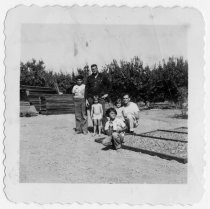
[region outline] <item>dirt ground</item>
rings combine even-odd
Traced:
[[[20,182],[43,183],[147,183],[152,184],[187,183],[187,164],[183,164],[173,160],[168,160],[162,159],[156,156],[152,156],[138,152],[131,151],[123,149],[116,151],[111,149],[105,150],[103,145],[95,142],[96,137],[92,137],[91,134],[85,135],[76,135],[73,130],[75,126],[74,115],[68,114],[64,115],[52,115],[48,116],[40,115],[36,117],[26,118],[20,118],[20,122],[21,126],[20,131]],[[185,126],[187,127],[187,120],[183,119],[175,119],[173,117],[177,110],[148,110],[141,112],[141,123],[135,131],[141,133],[157,129],[170,129]]]

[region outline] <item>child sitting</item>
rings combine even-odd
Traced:
[[[99,102],[98,96],[94,96],[93,98],[93,102],[94,102],[91,107],[91,116],[93,123],[94,131],[93,136],[97,135],[96,134],[96,131],[98,127],[98,129],[99,136],[101,135],[102,123],[103,114],[103,110],[102,106]]]
[[[126,128],[126,126],[122,119],[116,117],[117,115],[117,111],[113,108],[109,108],[107,111],[107,115],[109,116],[109,120],[106,122],[105,127],[105,131],[108,136],[107,138],[102,141],[102,144],[106,146],[110,145],[112,144],[115,149],[120,149],[124,140],[124,132]]]

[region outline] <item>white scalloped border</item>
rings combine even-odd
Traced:
[[[5,191],[6,186],[5,182],[6,174],[6,164],[5,166],[6,158],[6,153],[5,142],[6,138],[5,131],[5,125],[6,119],[5,115],[6,109],[6,88],[7,90],[6,82],[5,77],[6,79],[6,66],[5,62],[6,58],[6,43],[5,45],[6,40],[5,27],[5,22],[9,12],[14,9],[21,6],[32,7],[38,7],[42,8],[57,7],[68,8],[81,7],[79,6],[86,7],[99,7],[106,8],[110,7],[125,8],[132,8],[136,9],[141,8],[150,8],[154,9],[158,8],[171,9],[177,8],[188,9],[195,9],[202,15],[201,11],[198,10],[194,7],[188,7],[187,5],[177,6],[169,6],[171,5],[165,6],[150,6],[146,5],[142,6],[138,6],[138,3],[134,6],[119,3],[119,4],[105,4],[97,3],[83,4],[77,3],[79,4],[66,5],[54,4],[50,4],[43,6],[39,6],[35,4],[30,4],[29,6],[21,4],[17,5],[12,8],[10,8],[7,12],[4,22],[4,38],[5,36],[4,44],[5,48],[4,49],[5,55],[4,62],[5,70],[4,81],[5,85],[4,92],[4,101],[5,105],[4,114],[4,138],[3,143],[4,151],[3,149],[4,155],[3,163],[4,167],[4,175],[5,175],[3,180],[4,186],[4,191],[5,195],[9,201],[12,201],[7,195]],[[110,204],[110,203],[90,202],[80,203],[82,202],[72,202],[68,203],[54,202],[52,203],[46,203],[49,204],[71,204],[76,203],[80,205],[87,204],[91,204],[95,203],[99,205]],[[137,205],[141,205],[146,204],[151,206],[158,205],[162,205],[166,206],[172,204],[152,204],[148,202],[149,203],[142,203]],[[122,203],[112,202],[111,204],[119,205],[126,204],[132,206],[133,206],[133,204],[128,202]],[[183,206],[187,204],[177,203],[176,204]],[[32,202],[34,203],[42,205],[42,203],[36,202]],[[203,67],[204,69],[205,62],[203,58]],[[206,162],[203,157],[203,162],[206,166]],[[26,202],[22,202],[26,204],[30,204],[31,203]],[[204,38],[203,40],[203,47],[204,45]],[[203,22],[205,22],[204,19],[203,17]],[[204,107],[204,100],[203,102],[202,101]],[[203,120],[203,124],[204,126],[204,122]],[[203,93],[205,93],[204,90]],[[203,155],[204,156],[205,152]]]

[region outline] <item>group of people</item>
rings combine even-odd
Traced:
[[[109,145],[113,145],[115,149],[119,149],[124,141],[124,136],[125,132],[130,132],[128,133],[134,134],[134,128],[138,126],[139,122],[139,109],[136,103],[130,101],[130,95],[127,93],[124,94],[122,99],[118,98],[115,104],[115,106],[105,110],[105,102],[106,98],[108,98],[111,87],[108,78],[99,73],[97,65],[93,64],[91,67],[92,74],[87,78],[86,84],[84,84],[82,75],[78,75],[76,78],[76,82],[77,84],[73,87],[72,92],[74,96],[75,111],[76,129],[77,134],[88,134],[88,126],[87,109],[91,110],[90,111],[90,116],[93,123],[93,136],[100,135],[102,132],[108,136],[101,142],[106,146]]]

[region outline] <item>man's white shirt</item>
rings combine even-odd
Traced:
[[[128,115],[132,115],[133,116],[139,112],[139,109],[136,103],[132,102],[130,102],[128,106],[124,106],[123,110],[121,111],[123,111],[123,115],[126,117]]]

